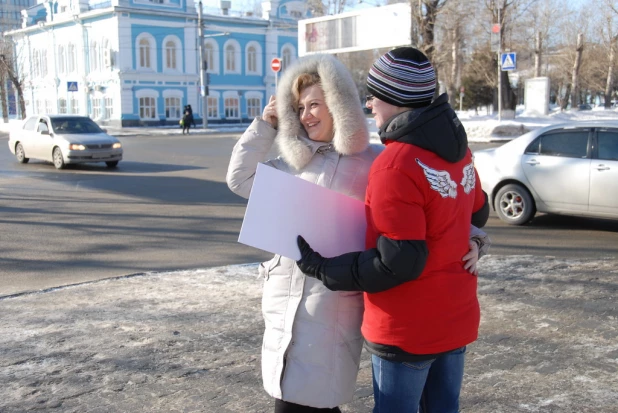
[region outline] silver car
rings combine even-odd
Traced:
[[[497,148],[475,151],[474,155],[475,163],[483,188],[489,195],[490,203],[501,220],[511,225],[522,225],[530,221],[537,212],[617,219],[618,215],[618,121],[579,121],[553,125],[529,132]]]
[[[88,117],[72,115],[35,115],[26,119],[20,129],[11,131],[8,144],[11,151],[20,163],[27,163],[32,158],[53,162],[54,166],[58,169],[64,168],[66,164],[105,162],[108,167],[112,168],[117,166],[123,155],[123,150],[120,141],[114,137],[109,135]]]

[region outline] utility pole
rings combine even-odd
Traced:
[[[208,87],[206,69],[207,71],[207,63],[205,59],[204,44],[204,24],[202,16],[203,12],[203,5],[201,0],[199,1],[198,16],[198,31],[199,53],[200,65],[199,63],[200,77],[200,92],[202,99],[202,111],[203,127],[205,130],[208,126]]]

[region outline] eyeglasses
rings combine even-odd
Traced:
[[[367,95],[366,98],[366,103],[372,103],[372,102],[375,97],[372,95]]]

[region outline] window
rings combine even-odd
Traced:
[[[48,72],[47,61],[47,52],[46,50],[42,50],[40,55],[41,59],[40,67],[41,73],[40,72],[41,77],[47,76]]]
[[[58,54],[57,58],[58,64],[58,72],[62,75],[65,71],[66,59],[65,54],[65,50],[64,46],[59,46],[58,49]],[[62,112],[65,113],[67,112]]]
[[[225,43],[224,52],[224,58],[225,62],[224,71],[226,73],[240,73],[241,68],[240,65],[240,47],[238,43],[234,40],[229,40]]]
[[[141,119],[155,119],[156,115],[156,101],[154,97],[139,97],[139,115]]]
[[[49,129],[46,121],[42,120],[38,123],[37,130],[37,132],[41,133],[45,132],[49,133]]]
[[[33,131],[37,122],[38,119],[35,115],[34,117],[30,117],[26,123],[24,125],[23,129]]]
[[[96,97],[93,97],[91,101],[92,107],[92,118],[95,119],[100,119],[101,117],[101,102],[100,98]]]
[[[180,119],[182,115],[181,108],[181,99],[177,97],[165,97],[165,114],[166,118],[171,119]]]
[[[40,77],[41,73],[40,64],[40,54],[38,50],[34,50],[33,53],[32,66],[33,78]],[[34,111],[38,113],[38,109]]]
[[[292,52],[289,47],[284,47],[282,51],[282,65],[281,70],[283,71],[284,70],[291,64],[292,60]]]
[[[235,54],[235,50],[233,46],[234,45],[227,45],[225,51],[225,62],[226,66],[225,67],[228,72],[232,72],[236,70]]]
[[[112,118],[113,114],[113,98],[111,97],[105,97],[104,102],[105,100],[105,118],[108,119]]]
[[[618,160],[618,132],[610,131],[599,131],[597,136],[598,144],[598,159],[605,160]]]
[[[176,46],[174,42],[170,40],[166,42],[165,46],[166,56],[166,67],[170,69],[177,69],[176,54]]]
[[[55,110],[53,109],[53,105],[51,100],[46,100],[45,103],[45,112],[48,114],[55,113]]]
[[[80,111],[79,106],[79,102],[77,98],[73,97],[70,100],[70,112],[68,113],[75,114],[79,114]]]
[[[245,51],[246,56],[245,61],[246,66],[245,69],[246,74],[251,74],[260,75],[262,71],[262,52],[259,43],[252,41],[247,44]]]
[[[259,98],[248,98],[247,101],[247,114],[250,119],[260,116],[261,112],[261,99]]]
[[[249,73],[253,73],[257,71],[257,54],[256,49],[254,46],[250,46],[247,50],[247,72]]]
[[[204,43],[204,58],[206,62],[207,66],[207,71],[210,73],[219,73],[218,48],[217,43],[212,39],[207,39]]]
[[[71,73],[75,72],[76,68],[76,62],[75,47],[73,44],[69,44],[68,46],[67,61],[67,73]]]
[[[589,130],[580,130],[578,131],[565,131],[551,132],[538,138],[528,146],[525,153],[532,154],[537,154],[549,156],[554,156],[574,158],[586,158],[588,150],[588,142]]]
[[[228,118],[234,118],[238,119],[239,117],[239,99],[236,97],[227,97],[224,101],[224,105],[225,117]]]
[[[59,114],[66,114],[67,112],[67,103],[66,99],[62,98],[60,98],[58,102],[59,112]]]
[[[99,71],[101,68],[100,50],[98,45],[96,41],[91,42],[90,53],[90,57],[91,71]]]
[[[35,100],[34,103],[34,112],[38,114],[42,113],[41,112],[41,102],[39,100]]]
[[[207,103],[207,115],[209,119],[217,119],[219,118],[218,107],[218,97],[216,97],[208,96]]]
[[[153,60],[154,56],[153,45],[155,41],[143,36],[138,40],[138,68],[145,68],[154,69],[154,65]]]

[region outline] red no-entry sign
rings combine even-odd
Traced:
[[[279,72],[281,69],[281,59],[277,58],[273,58],[271,62],[271,69],[275,72]]]

